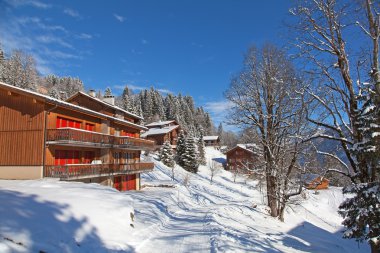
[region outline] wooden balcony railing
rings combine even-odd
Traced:
[[[120,137],[93,132],[81,130],[82,129],[66,128],[61,128],[57,129],[47,129],[47,142],[56,142],[62,144],[78,144],[92,146],[107,147],[124,148],[128,148],[148,150],[154,149],[155,145],[154,141],[147,140],[143,139],[124,136],[120,136]]]
[[[79,179],[95,177],[104,176],[123,174],[131,174],[151,171],[154,167],[154,163],[148,162],[141,163],[121,164],[75,164],[63,165],[45,166],[44,177],[48,177],[59,178],[62,180]]]

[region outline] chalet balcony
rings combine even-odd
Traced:
[[[60,128],[56,129],[47,129],[47,144],[56,144],[72,146],[98,147],[101,148],[121,148],[141,150],[150,150],[154,149],[155,145],[153,141],[143,139],[124,136],[115,136],[82,130],[81,129],[67,128]]]
[[[150,162],[141,162],[143,163],[119,164],[75,164],[63,165],[45,166],[44,177],[60,178],[62,180],[70,180],[90,178],[106,176],[117,175],[132,174],[152,171],[154,167],[154,163]]]

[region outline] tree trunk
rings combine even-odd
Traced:
[[[270,209],[270,215],[273,217],[278,217],[278,208],[276,194],[276,179],[274,176],[268,175],[267,176],[267,195],[268,205]]]
[[[370,241],[371,253],[380,253],[380,242],[379,239],[376,243],[372,241]]]

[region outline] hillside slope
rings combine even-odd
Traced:
[[[87,184],[49,180],[11,181],[0,180],[0,252],[35,252],[40,250],[47,252],[277,252],[368,252],[367,245],[359,245],[354,241],[341,238],[341,219],[337,213],[337,207],[344,197],[339,188],[334,188],[315,194],[311,191],[300,197],[288,209],[283,223],[269,216],[266,206],[262,204],[263,196],[255,182],[239,178],[234,183],[232,174],[221,169],[214,179],[214,183],[210,183],[210,169],[206,166],[201,166],[198,174],[190,174],[177,166],[175,170],[175,179],[171,180],[171,170],[157,161],[154,171],[146,174],[142,177],[143,190],[120,193],[113,189],[94,184]],[[208,159],[224,160],[224,156],[215,150],[207,148]]]

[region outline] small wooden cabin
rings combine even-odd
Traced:
[[[226,157],[227,161],[226,168],[228,170],[234,171],[238,170],[242,173],[251,173],[257,163],[258,158],[258,154],[257,153],[254,149],[255,145],[245,144],[238,144],[238,145],[231,149],[226,152]]]
[[[305,174],[302,176],[302,180],[304,184],[305,188],[315,190],[328,189],[329,185],[329,181],[328,179],[317,174]]]
[[[205,145],[205,146],[209,146],[217,148],[221,147],[220,146],[220,140],[219,136],[204,136],[203,138]]]
[[[168,140],[172,146],[173,149],[175,149],[177,144],[177,140],[179,133],[181,129],[180,125],[174,120],[171,120],[167,121],[163,121],[153,122],[144,126],[148,128],[148,131],[144,132],[141,136],[141,137],[155,142],[157,146],[157,148],[161,146]]]
[[[140,173],[153,170],[154,163],[141,161],[140,156],[142,150],[150,150],[154,148],[154,142],[138,138],[141,130],[148,130],[143,126],[139,125],[140,117],[115,106],[111,99],[106,102],[81,92],[77,93],[67,101],[63,101],[44,95],[0,82],[0,179],[36,179],[46,177],[51,177],[69,181],[95,182],[111,186],[120,190],[140,189]]]

